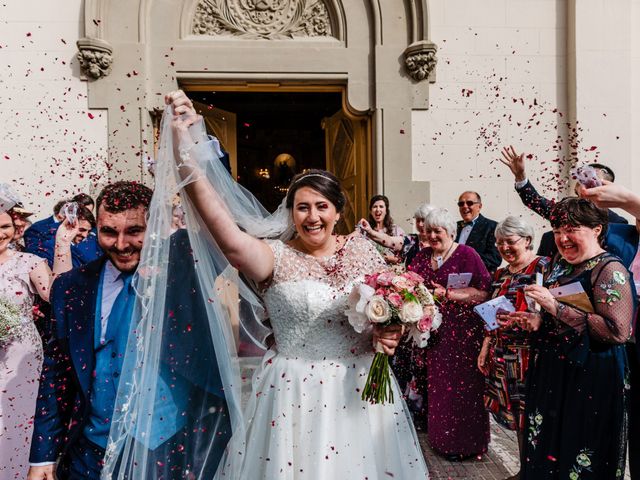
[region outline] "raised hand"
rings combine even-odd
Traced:
[[[65,218],[58,228],[56,232],[55,242],[57,246],[66,246],[71,245],[78,234],[80,229],[79,222],[72,224]]]
[[[368,221],[366,219],[362,218],[357,224],[359,228],[363,230],[364,232],[369,233],[372,231],[372,228]]]
[[[165,96],[165,104],[173,106],[174,114],[179,115],[197,115],[192,102],[186,95],[184,91],[180,90],[176,90],[168,93]]]
[[[586,188],[582,185],[578,185],[577,192],[579,196],[591,201],[601,208],[613,208],[617,207],[625,210],[637,218],[640,218],[640,196],[636,194],[619,184],[615,184],[605,180],[602,180],[603,185],[598,187]]]
[[[523,153],[518,154],[515,150],[513,146],[503,147],[501,153],[503,158],[499,159],[502,163],[509,167],[515,178],[515,182],[520,182],[526,179],[525,162]]]

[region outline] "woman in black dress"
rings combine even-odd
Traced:
[[[526,419],[521,478],[528,480],[562,479],[575,480],[593,479],[602,480],[623,478],[625,465],[628,381],[628,365],[624,345],[631,334],[631,325],[636,305],[635,289],[629,273],[618,258],[606,252],[601,246],[607,230],[607,213],[587,200],[568,197],[554,206],[551,220],[556,244],[559,249],[543,286],[525,286],[525,293],[541,306],[541,313],[518,312],[504,315],[507,319],[521,322],[524,327],[534,331],[532,342],[534,357],[529,369],[526,396]],[[571,284],[575,295],[557,300],[549,290],[561,286],[567,291]],[[575,287],[581,287],[585,292],[576,293]]]

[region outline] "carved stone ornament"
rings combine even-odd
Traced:
[[[113,60],[112,53],[112,47],[106,42],[102,40],[93,38],[82,38],[77,41],[77,45],[79,50],[77,57],[79,60],[82,73],[90,78],[97,79],[105,77],[110,73]]]
[[[332,36],[331,22],[328,11],[322,0],[200,0],[195,12],[192,29],[192,33],[196,35],[244,37],[262,39],[289,39],[299,37],[327,37]]]
[[[407,72],[414,80],[419,81],[427,79],[432,79],[435,74],[435,68],[437,63],[437,59],[436,55],[437,47],[433,42],[427,41],[420,41],[412,44],[404,51],[405,65]]]

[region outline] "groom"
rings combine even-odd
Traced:
[[[98,241],[105,254],[102,258],[60,276],[54,283],[51,296],[55,322],[52,339],[45,347],[45,357],[36,413],[30,460],[29,480],[54,479],[54,471],[59,479],[99,479],[112,418],[135,301],[131,280],[138,266],[146,229],[146,218],[152,194],[149,188],[134,182],[118,182],[106,187],[97,199]],[[171,375],[180,378],[182,402],[165,402],[157,408],[166,416],[154,428],[155,438],[144,440],[154,466],[148,471],[152,477],[178,478],[184,473],[180,467],[187,464],[191,468],[200,461],[203,471],[215,470],[220,455],[206,455],[194,448],[186,452],[176,446],[186,429],[207,428],[212,420],[203,414],[194,419],[185,410],[177,411],[195,395],[217,398],[216,431],[221,439],[228,439],[230,431],[226,408],[212,346],[202,341],[211,338],[204,332],[194,336],[180,335],[181,330],[177,327],[174,339],[180,348],[173,352]],[[194,278],[188,267],[188,241],[185,236],[180,242],[173,239],[169,263],[174,265],[178,260],[183,268],[172,270],[181,276],[179,287],[193,288]],[[167,311],[185,310],[196,319],[202,317],[198,303],[184,296],[178,299],[169,290],[166,303]],[[207,362],[207,371],[211,372],[204,382],[193,374],[193,361],[189,373],[180,372],[181,365],[188,365],[193,351],[203,352],[198,357]],[[171,472],[157,471],[165,465],[171,465]]]

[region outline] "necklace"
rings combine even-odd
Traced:
[[[452,242],[450,246],[443,256],[435,256],[435,257],[431,259],[436,261],[437,267],[438,269],[442,267],[443,263],[445,262],[449,255],[453,247],[455,242]]]

